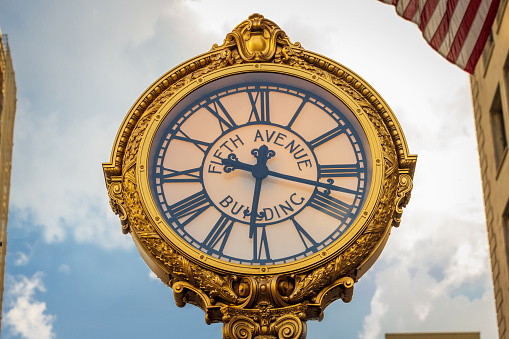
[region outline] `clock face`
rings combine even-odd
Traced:
[[[225,262],[244,265],[276,265],[294,262],[313,255],[342,238],[357,220],[367,199],[372,179],[372,159],[367,137],[357,118],[343,102],[324,89],[306,80],[292,76],[274,73],[253,72],[228,76],[201,86],[189,94],[168,112],[162,112],[163,118],[151,142],[148,160],[148,179],[153,199],[168,228],[172,229],[174,234],[199,251]]]

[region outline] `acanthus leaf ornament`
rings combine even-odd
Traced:
[[[121,220],[123,231],[131,234],[143,258],[160,279],[173,289],[177,305],[193,304],[204,310],[206,323],[223,322],[224,338],[306,338],[306,320],[320,320],[326,307],[337,299],[350,302],[354,284],[371,266],[385,245],[392,226],[399,226],[402,210],[410,198],[416,156],[410,154],[402,131],[391,109],[370,85],[343,65],[294,44],[276,24],[254,13],[227,35],[223,44],[172,69],[146,90],[129,111],[117,135],[110,162],[103,165],[111,207]],[[341,160],[330,151],[342,146],[350,158]],[[284,234],[294,249],[290,254],[276,234]],[[317,227],[329,227],[332,231],[324,238],[313,231]],[[294,108],[285,115],[271,105]],[[322,132],[315,133],[305,127],[315,123]],[[244,102],[244,106],[231,109],[231,102]],[[257,164],[256,157],[260,151],[267,155]],[[202,131],[196,121],[208,121]],[[238,162],[227,160],[230,153]],[[252,192],[257,180],[259,187]]]
[[[290,41],[285,32],[280,29],[278,25],[259,14],[255,13],[236,27],[233,31],[226,36],[224,43],[220,46],[214,45],[212,50],[218,50],[231,47],[236,47],[234,55],[237,55],[236,62],[267,62],[273,60],[278,49],[280,49],[280,53],[284,58],[288,58],[288,52],[292,45],[300,48],[300,44],[293,45]]]

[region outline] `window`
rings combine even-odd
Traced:
[[[499,168],[502,162],[504,155],[507,150],[507,145],[506,128],[502,109],[502,105],[499,86],[498,87],[490,110],[493,139],[495,157],[497,168]]]
[[[496,18],[496,22],[499,28],[501,24],[501,20],[503,16],[503,13],[505,9],[506,3],[507,5],[507,0],[501,0],[499,6],[499,8],[497,12]]]

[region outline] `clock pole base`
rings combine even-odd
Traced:
[[[232,316],[229,320],[229,316],[225,316],[225,320],[223,328],[223,339],[305,339],[307,331],[306,323],[297,316],[290,314],[280,317],[276,316],[282,309],[260,310],[259,315],[251,315],[250,317],[243,315]]]

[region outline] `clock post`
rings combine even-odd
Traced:
[[[369,84],[343,65],[293,43],[275,23],[254,13],[226,36],[224,43],[179,65],[162,76],[139,97],[126,116],[115,139],[110,162],[102,164],[111,207],[120,218],[123,233],[129,233],[146,263],[165,284],[172,288],[177,306],[189,303],[202,308],[207,324],[222,322],[224,338],[302,339],[306,337],[306,321],[323,319],[325,308],[335,300],[351,301],[354,283],[371,267],[383,249],[393,226],[399,226],[403,208],[410,199],[416,156],[410,155],[402,130],[389,106]]]

